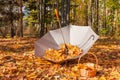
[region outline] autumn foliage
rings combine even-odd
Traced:
[[[60,49],[56,50],[55,49],[51,49],[51,48],[45,51],[46,55],[45,53],[44,59],[45,58],[52,61],[59,62],[64,60],[71,59],[75,57],[80,56],[82,53],[82,49],[79,48],[79,47],[69,44],[61,44]]]
[[[87,54],[80,59],[79,63],[78,64],[78,59],[59,64],[52,63],[44,59],[37,57],[34,56],[34,41],[36,41],[36,39],[34,38],[15,38],[13,39],[9,38],[7,39],[0,39],[0,80],[119,80],[120,78],[120,41],[119,41],[120,39],[114,40],[116,39],[106,38],[100,38],[90,50],[89,50],[88,54]],[[96,55],[98,60],[98,64],[96,64],[96,62],[95,58],[91,55],[89,53],[92,53]],[[83,74],[81,74],[81,72],[90,73],[89,75]],[[94,66],[98,65],[97,66],[97,67]]]

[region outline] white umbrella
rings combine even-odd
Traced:
[[[50,49],[48,48],[59,49],[59,45],[62,44],[67,43],[65,44],[69,43],[73,45],[77,46],[83,50],[83,52],[82,56],[85,55],[92,46],[97,39],[98,39],[98,35],[92,30],[90,26],[80,26],[71,25],[64,27],[60,29],[52,30],[48,32],[41,38],[35,42],[35,55],[39,57],[43,57],[45,54],[45,50]],[[63,37],[62,36],[61,31],[62,29]],[[64,41],[63,39],[64,37]]]

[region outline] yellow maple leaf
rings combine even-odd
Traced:
[[[98,79],[100,80],[108,80],[103,76]]]

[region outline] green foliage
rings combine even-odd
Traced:
[[[107,0],[107,6],[111,9],[116,9],[120,8],[120,5],[119,0]]]
[[[29,25],[34,24],[38,22],[37,19],[37,14],[36,16],[37,11],[35,10],[33,10],[31,11],[29,16],[25,16],[24,19],[28,24]]]
[[[25,4],[25,5],[28,11],[29,10],[30,11],[29,15],[25,16],[24,17],[24,21],[27,23],[25,24],[29,24],[26,26],[32,26],[37,23],[38,23],[38,19],[37,14],[38,12],[36,2],[38,1],[34,0],[30,0],[29,2]]]
[[[102,29],[99,33],[99,34],[106,35],[108,33],[108,29],[104,28],[102,28]]]

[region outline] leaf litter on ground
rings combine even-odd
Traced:
[[[34,41],[36,41],[36,39],[34,38],[24,38],[16,39],[18,38],[10,39],[12,38],[2,39],[1,37],[0,42],[0,79],[3,80],[32,80],[30,79],[39,80],[83,80],[119,80],[120,78],[120,41],[118,40],[111,39],[105,38],[100,38],[89,51],[88,54],[81,58],[80,63],[80,64],[85,63],[91,62],[95,64],[95,58],[94,60],[93,56],[89,55],[89,53],[93,53],[97,56],[98,60],[98,66],[96,76],[92,77],[83,77],[79,75],[79,73],[72,70],[75,66],[79,65],[77,60],[66,62],[62,64],[55,64],[38,57],[35,57],[34,54]]]

